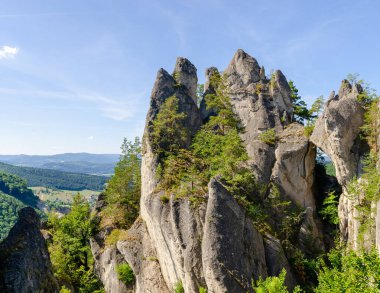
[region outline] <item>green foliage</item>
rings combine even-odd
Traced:
[[[324,166],[325,170],[327,175],[331,176],[336,177],[336,172],[335,167],[333,163],[334,162],[327,162],[329,163],[325,163]]]
[[[15,175],[6,173],[0,172],[0,191],[10,195],[24,203],[24,204],[36,207],[39,200],[34,194],[32,190],[28,188],[25,180]]]
[[[307,108],[306,102],[301,99],[303,98],[298,95],[298,90],[294,84],[294,82],[290,80],[288,83],[291,91],[291,97],[294,110],[293,114],[294,116],[294,120],[303,124],[305,119],[306,120],[310,120],[312,118],[310,113],[308,109]]]
[[[28,186],[32,187],[37,186],[41,186],[58,189],[79,191],[87,189],[92,190],[102,190],[108,178],[104,176],[99,176],[75,173],[65,172],[60,171],[56,170],[16,166],[0,163],[0,171],[16,175],[26,180]]]
[[[95,292],[101,289],[101,282],[95,277],[93,269],[93,261],[89,241],[91,235],[94,228],[90,220],[90,205],[79,194],[74,197],[71,211],[65,216],[61,218],[54,214],[49,214],[48,225],[53,237],[51,243],[49,243],[49,250],[55,276],[62,282],[70,283],[78,292],[85,293]]]
[[[29,206],[36,207],[39,200],[34,194],[33,191],[28,188],[25,180],[15,175],[0,172],[0,240],[6,237],[9,231],[13,226],[16,222],[18,218],[18,211],[25,206]]]
[[[309,121],[306,121],[306,125],[304,127],[304,133],[306,137],[310,137],[312,134],[314,130],[315,126],[315,124]]]
[[[67,288],[64,286],[62,286],[60,290],[60,293],[71,293],[71,290]]]
[[[150,136],[154,152],[158,154],[161,159],[166,157],[171,154],[175,153],[185,145],[188,133],[186,128],[184,127],[183,123],[186,116],[185,114],[179,112],[179,102],[178,97],[172,96],[167,98],[161,107],[159,112],[156,118],[150,128],[151,131]]]
[[[133,271],[129,264],[128,263],[124,263],[119,265],[118,265],[116,269],[119,280],[121,280],[124,284],[129,285],[133,284],[135,280],[135,276]]]
[[[170,201],[170,197],[165,195],[164,195],[160,197],[161,202],[164,203],[168,203]]]
[[[252,286],[255,292],[258,293],[290,293],[285,285],[286,271],[287,270],[283,269],[278,277],[274,277],[272,276],[268,277],[264,280],[260,277],[256,284],[253,282]],[[293,293],[300,292],[301,292],[300,288],[298,286],[294,289]]]
[[[175,285],[175,287],[173,289],[175,293],[184,293],[184,290],[183,285],[181,280],[179,280]]]
[[[169,193],[176,193],[176,197],[191,196],[194,204],[200,203],[202,198],[207,191],[207,184],[212,177],[220,175],[232,193],[237,196],[245,191],[249,193],[248,188],[252,189],[254,185],[253,175],[244,166],[245,161],[247,161],[248,157],[239,135],[242,130],[240,126],[240,122],[233,110],[224,80],[218,73],[214,73],[210,79],[211,84],[215,90],[215,94],[210,94],[205,97],[208,108],[211,108],[216,115],[211,117],[207,123],[201,128],[192,140],[192,143],[189,149],[180,148],[173,138],[167,141],[174,143],[174,146],[164,144],[160,141],[156,141],[155,145],[166,145],[160,153],[165,152],[165,156],[161,156],[161,163],[158,172],[160,179],[160,183],[159,187]],[[177,109],[172,107],[173,111],[165,111],[161,109],[157,116],[157,120],[167,121],[170,117],[159,117],[160,113],[171,116],[176,115]],[[181,115],[180,119],[186,118]],[[154,125],[158,125],[155,120]]]
[[[374,249],[369,252],[358,252],[348,251],[343,248],[333,249],[328,255],[329,265],[322,263],[318,278],[319,284],[314,292],[321,293],[360,292],[364,292],[368,293],[373,292],[379,292],[380,288],[380,259],[378,256],[378,252]]]
[[[122,151],[119,162],[116,164],[114,174],[109,181],[104,194],[107,205],[102,211],[101,216],[102,217],[101,226],[111,225],[121,228],[129,228],[133,223],[137,217],[139,212],[139,204],[141,192],[141,144],[140,140],[137,136],[133,142],[126,139],[125,138],[121,147]]]
[[[314,121],[316,121],[315,120],[321,112],[323,108],[324,102],[324,98],[323,96],[319,96],[313,103],[309,111],[309,112],[311,119],[309,120]]]
[[[359,79],[360,74],[356,73],[352,73],[354,74],[348,74],[346,78],[352,85],[359,84],[363,90],[358,96],[358,99],[366,110],[373,105],[374,100],[378,99],[377,98],[376,91],[372,88],[371,88],[369,83],[365,82],[363,79]]]
[[[259,135],[259,139],[263,142],[270,145],[275,145],[276,141],[277,141],[276,136],[275,128],[270,128],[272,129],[269,129],[260,133]]]
[[[199,293],[207,293],[207,289],[203,287],[199,287]]]
[[[338,202],[339,204],[338,197],[334,191],[329,193],[327,197],[323,200],[323,205],[319,212],[319,213],[323,219],[328,221],[329,222],[334,225],[338,225],[339,223],[338,208]]]
[[[204,84],[198,84],[197,87],[196,93],[197,101],[197,105],[199,106],[202,99],[203,99],[204,89]]]
[[[0,192],[0,241],[5,238],[10,230],[14,225],[16,222],[18,218],[18,211],[24,207],[25,207],[25,204],[13,197],[4,193]]]

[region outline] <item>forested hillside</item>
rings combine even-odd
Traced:
[[[42,186],[52,188],[68,190],[76,190],[78,191],[87,189],[92,190],[102,190],[107,180],[107,177],[103,176],[90,175],[86,174],[75,173],[65,172],[54,170],[38,168],[26,167],[15,166],[3,163],[0,163],[0,170],[7,173],[14,174],[26,180],[28,186],[33,187],[38,186]]]
[[[63,153],[65,154],[49,155],[0,155],[0,161],[8,164],[20,166],[31,167],[56,170],[68,172],[81,173],[97,175],[107,175],[112,174],[115,165],[119,158],[119,155],[115,154],[101,154],[79,153]]]
[[[27,186],[26,181],[19,177],[14,175],[0,172],[0,240],[4,238],[17,220],[17,214],[20,209],[27,206],[37,207],[39,200]]]

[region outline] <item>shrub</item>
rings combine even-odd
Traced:
[[[168,203],[170,199],[169,196],[164,195],[160,197],[161,202],[164,203]]]
[[[127,233],[125,230],[115,229],[108,235],[107,236],[105,240],[105,245],[108,246],[116,245],[117,241],[121,240],[125,238]]]
[[[134,283],[135,277],[132,269],[128,263],[124,263],[119,265],[118,265],[116,269],[119,280],[121,280],[124,284],[129,285]]]
[[[184,293],[184,290],[183,285],[181,280],[180,280],[175,284],[174,288],[174,292],[177,293]]]
[[[207,293],[207,289],[203,287],[200,287],[199,289],[199,293]]]
[[[270,128],[272,129],[269,129],[260,133],[259,135],[259,139],[263,142],[269,145],[275,145],[276,141],[276,133],[274,128]]]
[[[60,293],[71,293],[71,290],[67,288],[64,286],[62,288],[61,286]]]
[[[374,249],[369,252],[358,252],[348,251],[344,248],[334,249],[329,253],[328,257],[330,264],[329,266],[323,263],[318,278],[319,284],[315,291],[315,292],[320,293],[356,292],[379,292],[380,284],[380,259],[378,256],[378,252]]]
[[[255,286],[254,281],[252,285],[252,286],[256,293],[289,293],[288,289],[287,288],[284,283],[285,283],[286,271],[287,270],[283,269],[278,277],[268,277],[264,280],[260,277]],[[300,288],[298,286],[294,288],[293,293],[299,292],[298,293],[302,292]]]

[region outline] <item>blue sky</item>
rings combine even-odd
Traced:
[[[49,154],[70,152],[118,153],[123,137],[131,138],[142,133],[151,89],[158,69],[162,67],[171,72],[177,56],[187,57],[198,69],[199,80],[203,83],[205,69],[210,66],[225,68],[238,48],[242,48],[257,59],[260,65],[264,65],[268,73],[272,69],[281,69],[287,78],[294,80],[302,95],[309,103],[320,95],[328,96],[331,90],[338,89],[341,80],[349,73],[357,72],[376,89],[380,89],[379,21],[380,1],[330,1],[274,1],[170,0],[156,1],[40,0],[0,0],[0,131],[2,139],[0,143],[0,154]]]

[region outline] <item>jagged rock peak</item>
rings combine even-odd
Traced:
[[[228,76],[233,73],[239,76],[241,81],[243,82],[242,86],[255,82],[258,82],[260,79],[260,73],[261,69],[256,59],[251,56],[245,52],[241,49],[238,49],[229,65],[228,66],[225,72]]]
[[[18,293],[41,292],[51,293],[59,292],[58,284],[53,274],[52,268],[46,243],[40,231],[40,222],[39,217],[33,208],[28,207],[23,209],[19,213],[19,220],[11,230],[8,236],[0,245],[0,292]]]
[[[176,63],[174,68],[173,75],[177,83],[183,86],[187,89],[189,96],[191,96],[194,101],[196,102],[196,92],[198,80],[197,75],[197,70],[195,66],[187,59],[182,57],[177,57]]]

